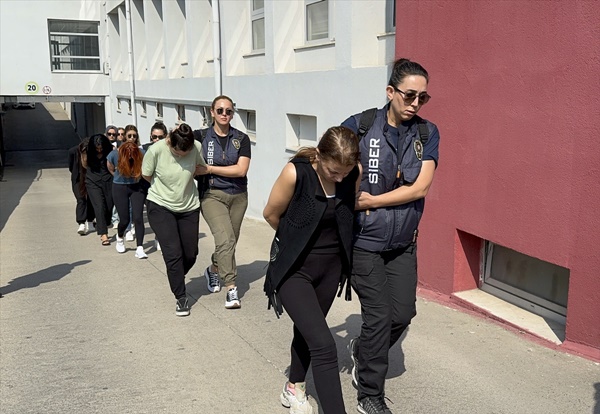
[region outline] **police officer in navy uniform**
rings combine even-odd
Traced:
[[[360,336],[351,340],[349,346],[353,364],[353,381],[358,389],[358,412],[365,414],[382,414],[391,413],[385,401],[384,383],[388,368],[388,351],[398,340],[416,314],[417,262],[417,243],[418,225],[423,212],[424,200],[433,181],[438,159],[439,132],[434,124],[417,116],[419,109],[431,99],[427,91],[429,77],[427,71],[419,64],[406,59],[400,59],[395,62],[386,91],[389,103],[376,111],[366,133],[361,120],[365,113],[355,115],[344,121],[343,125],[362,135],[360,144],[362,171],[360,190],[357,195],[355,232],[353,254],[352,286],[359,297],[361,304],[362,323]]]
[[[249,136],[230,125],[235,112],[233,101],[228,96],[222,95],[214,99],[211,106],[212,126],[205,130],[194,131],[196,138],[201,141],[204,157],[208,165],[202,168],[200,173],[203,177],[198,177],[202,214],[210,228],[215,242],[215,250],[212,256],[211,263],[204,272],[207,283],[207,289],[212,293],[221,291],[221,280],[227,290],[225,305],[226,309],[237,309],[241,307],[241,303],[236,286],[237,272],[235,253],[242,223],[248,203],[247,184],[247,172],[249,168],[251,156],[251,148]]]

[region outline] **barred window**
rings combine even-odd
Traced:
[[[93,21],[48,20],[49,39],[52,71],[100,71],[101,67],[100,61],[99,38],[98,34],[99,22]]]

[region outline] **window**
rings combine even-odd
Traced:
[[[329,36],[329,25],[328,0],[306,0],[306,40],[311,41],[323,39],[327,39]]]
[[[158,102],[156,104],[156,118],[158,119],[162,119],[163,117],[163,104]]]
[[[128,114],[131,114],[132,112],[132,108],[131,101],[132,100],[128,99],[126,101],[127,104]]]
[[[117,111],[120,112],[121,110],[121,99],[117,98]]]
[[[485,267],[484,280],[481,289],[534,313],[553,320],[564,323],[566,314],[569,282],[569,269],[558,266],[493,243],[486,240]]]
[[[147,106],[146,101],[142,101],[140,102],[141,106],[141,116],[146,116],[147,114]]]
[[[386,33],[390,33],[395,31],[396,25],[395,21],[396,7],[396,0],[386,0],[386,8],[385,12],[386,16]]]
[[[237,111],[244,125],[246,132],[251,140],[251,141],[255,142],[256,134],[256,112],[251,110],[243,110],[241,109]]]
[[[211,126],[213,121],[211,116],[210,107],[201,107],[201,115],[203,119],[202,122],[203,127],[207,127]]]
[[[252,12],[251,16],[252,24],[252,50],[255,51],[260,50],[264,50],[265,46],[265,33],[264,10],[264,0],[252,0]]]
[[[87,21],[48,20],[49,39],[52,71],[101,71],[98,31],[99,22]]]
[[[299,147],[306,146],[317,146],[317,118],[314,116],[299,115],[293,114],[288,114],[288,123],[286,129],[286,146],[288,149],[295,150]]]
[[[187,121],[186,120],[185,113],[185,106],[183,105],[176,104],[175,107],[177,113],[178,121],[183,122]]]

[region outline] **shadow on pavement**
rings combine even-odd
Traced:
[[[6,295],[17,291],[23,289],[36,287],[42,284],[56,281],[69,274],[75,267],[86,264],[91,262],[91,260],[83,260],[72,263],[65,263],[53,266],[27,275],[21,276],[12,280],[5,286],[0,289],[3,295]]]
[[[600,382],[594,384],[595,392],[595,404],[593,413],[596,414],[600,414]]]

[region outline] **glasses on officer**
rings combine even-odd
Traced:
[[[234,110],[230,108],[222,108],[222,107],[216,109],[216,113],[221,116],[224,112],[226,115],[227,116],[231,116],[234,114]]]
[[[401,94],[405,105],[411,105],[418,97],[418,104],[426,104],[430,100],[431,96],[426,92],[419,93],[419,94],[415,91],[410,90],[406,91],[402,91],[395,86],[392,86],[394,90]]]

